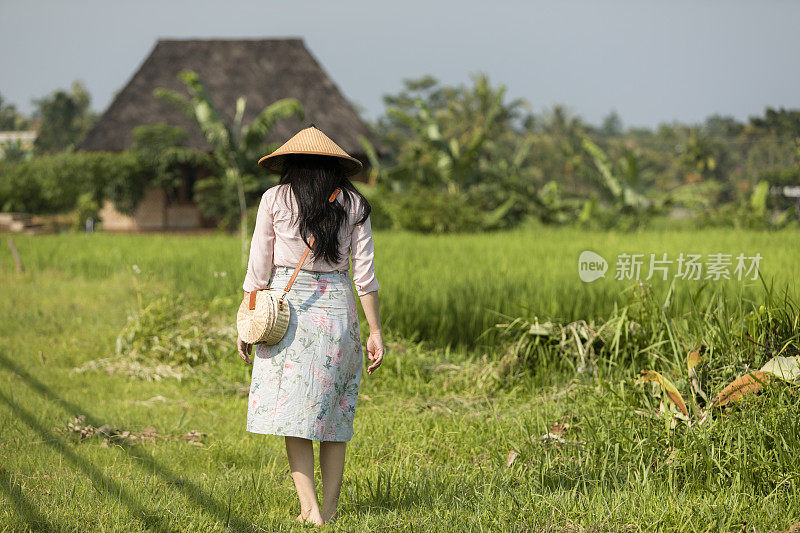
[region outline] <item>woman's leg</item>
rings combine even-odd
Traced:
[[[320,441],[320,460],[323,488],[323,500],[322,519],[326,523],[335,518],[343,475],[344,464],[345,460],[346,442]]]
[[[314,461],[313,444],[311,440],[298,437],[285,436],[285,441],[287,454],[291,471],[301,506],[301,512],[297,519],[306,519],[319,525],[323,523],[316,494],[314,480]]]

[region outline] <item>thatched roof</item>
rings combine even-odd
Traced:
[[[170,88],[189,95],[177,74],[184,68],[195,70],[206,87],[216,107],[228,123],[232,125],[237,97],[243,96],[247,98],[244,123],[248,123],[267,106],[280,98],[295,97],[303,104],[306,119],[302,123],[293,118],[279,121],[267,142],[283,142],[309,123],[313,123],[352,155],[364,153],[357,136],[364,135],[383,152],[376,138],[299,38],[288,39],[184,40],[159,40],[149,55],[79,145],[79,149],[98,151],[119,151],[131,147],[133,129],[137,126],[161,122],[186,128],[190,134],[190,147],[201,149],[209,149],[197,127],[177,107],[154,96],[152,91],[158,87]]]

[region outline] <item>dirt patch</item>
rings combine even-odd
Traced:
[[[203,439],[208,435],[196,430],[192,430],[182,435],[161,433],[155,428],[149,427],[139,431],[134,431],[105,424],[96,427],[86,422],[86,415],[79,415],[62,427],[57,427],[56,431],[81,441],[89,439],[102,439],[102,445],[107,446],[111,444],[117,444],[125,446],[129,446],[144,442],[153,444],[165,440],[180,440],[195,446],[203,446]]]

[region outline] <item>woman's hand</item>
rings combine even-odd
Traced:
[[[245,343],[237,334],[237,346],[238,352],[241,358],[247,363],[252,365],[252,361],[246,355],[252,355],[253,344]]]
[[[369,374],[372,374],[374,370],[378,368],[381,364],[384,352],[384,348],[382,339],[382,335],[380,331],[370,332],[370,334],[366,344],[367,350],[367,355],[372,364],[368,366],[367,370]]]

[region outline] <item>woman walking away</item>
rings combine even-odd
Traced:
[[[347,178],[359,172],[363,166],[312,125],[300,131],[280,148],[259,160],[259,165],[281,175],[278,185],[267,189],[260,200],[243,289],[247,292],[266,288],[283,289],[289,282],[307,246],[311,249],[286,296],[290,311],[288,329],[276,345],[259,344],[251,345],[237,337],[238,354],[253,367],[248,403],[246,431],[284,436],[287,455],[301,510],[296,519],[319,525],[335,520],[344,467],[346,442],[351,439],[363,363],[359,320],[348,267],[348,257],[352,258],[352,277],[370,329],[366,346],[370,363],[366,371],[371,375],[381,364],[384,352],[380,321],[369,203]],[[314,457],[312,441],[320,441],[319,456],[323,488],[323,506],[320,510],[314,483]]]

